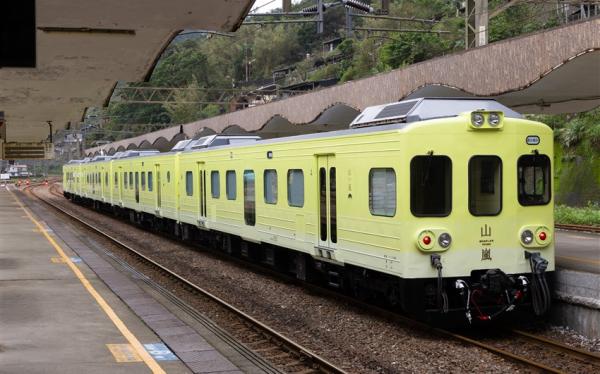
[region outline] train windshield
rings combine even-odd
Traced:
[[[532,155],[524,155],[519,158],[518,163],[518,195],[519,203],[524,206],[539,205],[544,205],[549,203],[551,197],[550,174],[550,159],[545,155],[540,155],[534,154]]]
[[[496,156],[473,156],[469,162],[469,210],[472,215],[477,216],[491,216],[498,215],[502,208],[502,162],[500,158]]]
[[[444,217],[450,214],[452,205],[451,196],[452,172],[452,164],[450,158],[446,156],[438,156],[429,155],[425,156],[416,156],[411,161],[411,211],[414,216],[421,217],[430,216]]]

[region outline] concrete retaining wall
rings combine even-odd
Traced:
[[[587,273],[563,269],[556,269],[554,283],[555,289],[553,309],[551,315],[551,321],[557,325],[566,326],[591,339],[600,339],[600,274]]]

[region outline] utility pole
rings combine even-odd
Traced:
[[[465,17],[466,36],[465,43],[465,49],[482,46],[488,44],[488,24],[489,20],[488,5],[488,0],[466,0]]]
[[[381,9],[380,14],[389,14],[389,10],[390,0],[381,0]]]
[[[323,0],[317,0],[317,33],[321,35],[324,31],[324,11]]]
[[[348,38],[352,37],[353,32],[352,29],[352,8],[348,7],[345,8],[346,26],[346,37]]]

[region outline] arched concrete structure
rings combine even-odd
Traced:
[[[525,113],[558,113],[584,111],[600,105],[600,76],[599,72],[600,46],[600,17],[494,43],[486,46],[436,58],[389,72],[266,104],[183,125],[183,131],[187,134],[193,134],[204,128],[209,128],[218,133],[233,125],[258,134],[265,130],[265,135],[292,133],[291,127],[298,128],[297,133],[308,132],[316,129],[305,124],[321,124],[334,123],[326,129],[346,126],[353,117],[348,108],[359,111],[369,106],[397,101],[409,97],[426,96],[459,96],[472,95],[496,98],[505,104]],[[144,139],[168,135],[172,128],[119,142],[123,144],[138,144]]]
[[[150,149],[152,148],[152,144],[146,140],[145,140],[141,142],[141,143],[138,147],[138,149]]]
[[[236,124],[235,124],[228,126],[222,130],[221,134],[232,135],[247,135],[248,133],[245,129]]]

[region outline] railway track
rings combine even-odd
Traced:
[[[305,347],[293,341],[287,337],[220,298],[146,256],[138,250],[126,244],[90,223],[83,220],[59,206],[41,197],[35,193],[34,188],[41,185],[31,185],[27,189],[35,198],[102,237],[124,250],[132,254],[146,264],[154,268],[164,275],[184,285],[186,289],[201,295],[215,303],[242,321],[233,326],[237,331],[237,336],[247,336],[248,340],[240,342],[250,347],[261,347],[259,348],[251,349],[278,367],[284,368],[287,373],[315,373],[346,374],[345,370],[336,366]],[[50,193],[56,196],[63,197],[55,188],[50,188]]]
[[[544,360],[540,360],[533,357],[500,347],[493,342],[488,342],[489,339],[482,339],[437,328],[370,304],[364,303],[331,290],[311,284],[302,283],[302,285],[325,296],[338,298],[358,305],[370,313],[380,316],[389,320],[407,325],[414,326],[441,336],[458,340],[469,345],[473,345],[509,360],[543,372],[558,373],[574,372],[570,369],[566,370],[549,364]],[[558,342],[526,332],[518,330],[513,330],[504,332],[512,335],[514,340],[518,338],[537,345],[543,351],[552,351],[573,362],[576,367],[580,363],[578,372],[588,372],[589,367],[595,368],[596,373],[600,368],[600,356],[596,354],[568,346]],[[36,195],[40,200],[81,223],[91,229],[98,232],[105,237],[139,256],[164,272],[184,283],[201,294],[207,294],[224,303],[236,313],[241,313],[245,315],[244,319],[250,324],[258,322],[259,330],[266,328],[257,321],[206,291],[201,289],[167,269],[135,250],[90,224],[74,216],[60,207]],[[249,265],[254,268],[282,278],[289,282],[298,283],[296,279],[256,265]],[[57,190],[56,184],[51,184],[49,190],[52,195],[62,198],[62,194]],[[319,370],[326,372],[344,372],[333,369],[328,365],[334,366],[328,363]],[[274,332],[276,338],[282,340],[284,344],[294,345],[280,334]],[[296,347],[289,350],[305,354],[309,352],[302,347]],[[318,356],[309,353],[308,359],[313,360],[316,356],[317,366],[319,360]],[[266,334],[273,334],[271,331]]]
[[[577,231],[591,232],[596,233],[600,233],[600,226],[579,225],[567,224],[555,224],[555,228],[558,229]]]

